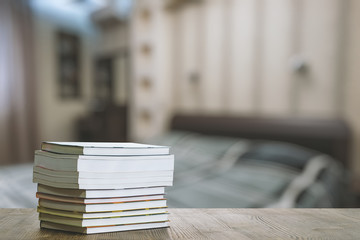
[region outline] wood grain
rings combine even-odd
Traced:
[[[85,235],[42,229],[39,228],[38,216],[35,209],[0,209],[0,239],[116,239],[340,239],[344,240],[351,239],[357,239],[360,235],[360,209],[170,209],[170,228],[147,230],[109,233],[90,235]]]

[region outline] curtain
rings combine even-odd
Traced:
[[[34,58],[33,53],[32,21],[29,1],[23,0],[1,0],[0,3],[0,164],[8,164],[28,162],[32,161],[34,148],[38,143],[36,142],[37,136],[36,125],[35,92],[36,88],[33,67]]]

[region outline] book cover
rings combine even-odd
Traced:
[[[167,207],[166,200],[159,200],[141,201],[135,202],[113,203],[91,204],[86,204],[70,203],[55,201],[44,199],[39,199],[39,206],[41,207],[50,208],[68,211],[87,212],[106,212],[110,211],[131,210],[139,209],[154,208],[158,208]]]
[[[87,234],[101,233],[112,232],[124,231],[135,230],[147,229],[162,228],[170,226],[168,222],[160,222],[148,223],[134,224],[114,225],[110,226],[94,227],[77,227],[61,224],[50,222],[44,221],[40,221],[40,227],[49,229],[66,231]]]
[[[128,216],[150,215],[155,214],[161,214],[168,213],[167,208],[168,207],[158,208],[149,208],[145,209],[127,210],[113,211],[105,212],[91,212],[87,213],[70,211],[61,210],[42,207],[38,206],[36,210],[40,213],[43,213],[60,216],[67,217],[84,219],[101,218],[121,217]]]
[[[59,188],[38,184],[37,191],[43,193],[60,196],[70,197],[83,198],[100,198],[123,197],[139,196],[150,195],[159,195],[157,194],[165,195],[165,187],[151,187],[139,188],[117,189],[87,189],[86,190],[80,189],[75,189]]]
[[[48,169],[60,171],[95,172],[103,173],[108,172],[138,172],[161,171],[172,171],[174,168],[174,155],[139,156],[86,156],[80,155],[58,154],[42,151],[35,151],[34,165]]]
[[[40,166],[33,166],[33,172],[43,174],[48,176],[70,178],[80,178],[103,179],[111,179],[132,178],[136,178],[159,177],[173,177],[173,170],[161,171],[148,171],[126,172],[116,172],[115,170],[111,172],[95,172],[63,171],[50,169]]]
[[[110,189],[108,190],[115,189],[140,188],[149,187],[155,187],[172,186],[173,182],[172,181],[152,182],[138,182],[132,183],[134,182],[126,183],[122,183],[100,184],[86,184],[70,183],[66,183],[47,180],[40,178],[33,177],[33,181],[34,183],[38,183],[44,185],[60,188],[77,189],[88,189],[86,190],[95,189]]]
[[[65,154],[93,155],[156,155],[169,154],[169,147],[165,146],[152,145],[135,143],[126,142],[120,143],[122,142],[48,142],[44,141],[46,142],[42,142],[41,149],[46,151]]]
[[[140,201],[157,200],[165,200],[164,195],[160,195],[138,196],[131,197],[109,198],[94,198],[90,199],[84,198],[80,198],[66,197],[47,194],[36,192],[36,197],[40,199],[45,199],[55,201],[73,203],[86,204],[90,204],[111,203],[132,202]]]
[[[78,227],[94,227],[114,225],[129,224],[149,223],[152,222],[163,222],[168,221],[168,214],[154,214],[150,215],[130,216],[121,217],[105,218],[83,219],[67,217],[60,216],[43,213],[39,213],[39,220],[51,222],[61,224],[73,226]]]

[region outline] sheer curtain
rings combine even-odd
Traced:
[[[27,162],[32,161],[34,147],[39,144],[36,141],[36,122],[35,99],[35,92],[36,88],[33,70],[33,47],[31,11],[30,12],[29,1],[23,0],[1,0],[0,3],[0,164],[9,164]]]

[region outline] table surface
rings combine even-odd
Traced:
[[[224,209],[169,209],[170,215],[170,227],[161,229],[143,230],[87,235],[77,234],[39,228],[38,216],[35,209],[0,209],[0,239],[112,239],[343,239],[360,239],[360,209]]]

